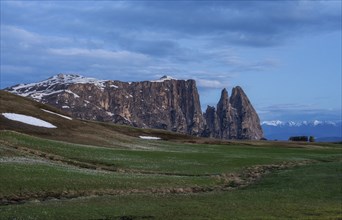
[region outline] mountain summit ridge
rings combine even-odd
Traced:
[[[91,120],[110,122],[144,128],[152,128],[163,129],[196,136],[212,137],[224,139],[259,139],[263,137],[259,117],[241,87],[237,86],[232,91],[232,96],[228,97],[227,89],[222,90],[221,98],[217,106],[217,110],[212,109],[216,119],[210,121],[206,114],[202,114],[199,96],[195,80],[178,80],[169,76],[164,76],[155,81],[125,82],[114,80],[100,80],[75,74],[58,74],[47,79],[36,83],[20,84],[4,89],[15,94],[28,97],[40,102],[49,104],[65,111],[77,118]]]
[[[342,121],[322,121],[318,120],[306,121],[288,121],[274,120],[272,121],[262,121],[261,125],[263,129],[265,137],[268,139],[287,140],[292,136],[313,136],[317,139],[325,139],[331,141],[342,140]]]
[[[295,127],[306,126],[310,126],[327,125],[338,126],[338,121],[321,120],[317,120],[307,121],[308,120],[300,121],[290,121],[272,120],[268,120],[270,121],[265,121],[261,122],[261,125],[274,126],[284,126]]]

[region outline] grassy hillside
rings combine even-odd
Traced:
[[[59,114],[66,115],[64,112],[51,106],[40,103],[27,98],[22,97],[0,90],[0,113],[15,113],[27,115],[42,119],[58,127],[56,129],[52,129],[34,126],[14,121],[8,120],[0,114],[0,130],[12,130],[32,135],[56,140],[60,140],[85,144],[96,144],[111,147],[118,147],[118,144],[135,142],[133,137],[137,138],[141,135],[148,135],[153,134],[166,140],[185,140],[190,141],[195,138],[190,136],[159,130],[144,129],[144,130],[128,126],[119,126],[114,124],[80,120],[75,119],[69,120],[53,114],[43,111],[42,109],[48,110]]]
[[[64,113],[49,106],[4,92],[0,91],[0,113],[18,113],[33,116],[55,124],[57,128],[45,128],[33,126],[9,120],[0,114],[0,219],[342,219],[342,189],[340,185],[342,181],[342,144],[273,142],[253,141],[225,141],[210,139],[197,138],[159,130],[146,130],[104,123],[76,120],[68,120],[40,109],[46,109],[60,114]],[[162,140],[142,140],[139,135],[159,136]]]

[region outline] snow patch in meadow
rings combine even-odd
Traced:
[[[149,140],[159,140],[162,138],[150,136],[139,136],[139,138]]]
[[[42,109],[40,110],[56,115],[64,118],[70,120],[72,120],[72,118],[67,116],[62,115],[48,110]]]
[[[40,119],[30,116],[20,114],[12,113],[2,113],[2,115],[8,119],[21,122],[24,123],[36,126],[48,128],[57,128],[57,127],[50,123]]]

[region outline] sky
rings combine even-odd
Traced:
[[[164,75],[169,75],[178,79],[195,79],[200,93],[202,110],[205,110],[207,105],[216,106],[222,89],[227,88],[229,93],[234,86],[241,86],[257,111],[261,120],[282,120],[286,121],[319,120],[340,121],[342,105],[341,36],[341,0],[318,1],[286,0],[264,1],[122,1],[25,1],[1,0],[1,50],[0,55],[1,89],[20,83],[28,83],[40,81],[59,73],[74,73],[93,78],[127,81],[140,81],[157,79]]]

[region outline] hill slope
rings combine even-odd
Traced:
[[[129,143],[140,141],[138,136],[156,136],[165,140],[185,140],[189,141],[194,140],[201,140],[195,137],[161,130],[141,129],[128,126],[122,126],[113,124],[91,121],[75,119],[70,120],[61,116],[71,117],[66,113],[56,108],[42,103],[37,102],[27,98],[16,95],[0,90],[0,130],[11,130],[41,137],[52,139],[84,144],[94,144],[115,147],[125,146]],[[10,120],[1,113],[15,113],[34,117],[50,123],[56,126],[58,128],[49,128],[34,126],[16,121]]]

